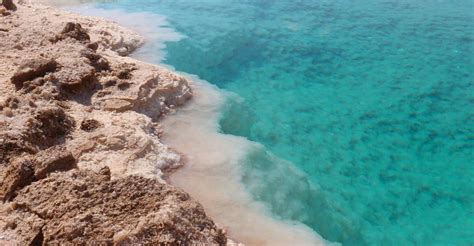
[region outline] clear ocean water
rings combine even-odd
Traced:
[[[262,144],[267,151],[257,150],[249,152],[243,164],[242,181],[255,199],[264,203],[277,218],[300,221],[328,240],[346,245],[474,245],[474,0],[278,0],[116,0],[97,4],[102,8],[117,8],[132,12],[151,12],[166,16],[170,27],[185,36],[179,42],[167,42],[165,63],[181,71],[195,75],[239,96],[230,98],[223,109],[220,128],[223,133],[241,136]]]

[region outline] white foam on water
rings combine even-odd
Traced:
[[[165,130],[163,141],[176,150],[185,155],[186,161],[185,166],[171,176],[171,183],[187,191],[205,207],[206,211],[218,224],[227,228],[230,237],[249,245],[324,245],[325,241],[308,227],[296,222],[281,221],[274,218],[262,204],[253,200],[251,196],[241,182],[241,166],[248,152],[256,148],[264,148],[258,144],[241,137],[219,133],[219,120],[222,106],[229,93],[219,89],[205,81],[201,81],[197,77],[187,75],[192,82],[194,94],[192,101],[186,106],[178,110],[176,114],[167,117],[161,122]]]
[[[170,27],[166,17],[158,14],[147,12],[127,12],[121,9],[103,9],[95,7],[94,4],[83,4],[85,5],[63,7],[64,9],[84,15],[89,16],[102,17],[115,22],[130,29],[134,30],[145,38],[145,43],[143,48],[134,52],[131,56],[141,60],[154,63],[161,63],[165,57],[166,53],[164,49],[166,48],[166,42],[175,42],[180,40],[185,37]]]
[[[327,245],[326,241],[308,227],[298,222],[283,221],[274,218],[263,204],[254,200],[241,182],[241,172],[242,164],[247,154],[252,150],[265,147],[241,137],[219,133],[219,119],[222,107],[230,93],[219,89],[215,86],[192,75],[182,74],[192,82],[191,86],[194,93],[193,99],[185,106],[181,108],[175,113],[164,118],[161,122],[164,128],[164,134],[162,140],[169,146],[183,155],[186,164],[169,178],[172,184],[183,189],[204,206],[207,214],[215,220],[218,225],[225,228],[230,238],[248,245]],[[143,47],[132,55],[141,60],[158,63],[163,61],[165,42],[172,41],[177,41],[185,37],[169,27],[165,17],[152,13],[131,13],[121,10],[106,10],[96,8],[92,5],[81,5],[66,9],[80,14],[103,17],[135,30],[144,36],[148,42]]]

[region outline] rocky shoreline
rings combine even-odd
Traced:
[[[125,57],[143,43],[143,39],[137,34],[114,23],[97,18],[85,17],[65,12],[49,7],[20,2],[13,8],[5,1],[0,9],[0,159],[0,245],[96,244],[199,244],[224,245],[228,243],[225,235],[205,213],[203,208],[186,193],[166,183],[166,174],[181,165],[180,156],[160,142],[161,129],[156,120],[187,101],[193,95],[186,79],[163,68]]]

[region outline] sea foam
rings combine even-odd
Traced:
[[[181,40],[184,36],[169,27],[169,24],[165,16],[160,15],[148,12],[130,12],[130,13],[120,9],[105,9],[97,8],[92,4],[86,4],[82,5],[65,7],[65,9],[74,12],[84,15],[102,17],[120,24],[121,25],[136,31],[145,38],[144,48],[136,50],[131,56],[144,61],[155,63],[161,63],[166,54],[165,49],[166,47],[165,42],[175,42]]]
[[[161,121],[164,130],[163,141],[172,148],[183,155],[185,165],[170,177],[171,183],[183,189],[202,204],[207,212],[221,227],[225,228],[230,238],[249,245],[324,245],[329,244],[308,227],[298,222],[280,220],[275,218],[263,204],[254,200],[242,182],[243,174],[243,164],[256,153],[263,153],[271,158],[279,159],[267,152],[263,146],[242,137],[224,134],[219,131],[219,122],[224,105],[229,98],[238,99],[236,95],[220,89],[215,86],[192,75],[181,73],[191,81],[194,94],[193,99],[185,107],[178,109],[176,113],[168,116]],[[97,8],[93,5],[67,6],[67,10],[86,15],[103,17],[135,30],[144,36],[147,41],[143,47],[135,52],[132,56],[143,61],[155,63],[161,63],[166,55],[165,49],[165,42],[177,41],[185,37],[168,26],[166,18],[160,15],[144,12],[129,13],[122,10],[113,9],[109,10]],[[284,176],[288,169],[273,171],[272,176],[276,178]],[[259,181],[251,183],[258,186]],[[289,170],[294,174],[298,170]]]
[[[191,103],[181,109],[174,115],[167,117],[162,121],[165,131],[163,139],[165,143],[186,156],[186,165],[180,170],[171,176],[171,182],[184,189],[201,202],[210,216],[214,218],[219,224],[228,228],[229,235],[245,243],[253,245],[324,245],[324,240],[307,227],[299,223],[293,222],[286,222],[275,219],[272,216],[262,204],[254,201],[241,182],[242,172],[242,165],[249,154],[255,151],[261,151],[264,147],[241,137],[219,133],[219,123],[222,107],[227,97],[235,96],[193,76],[188,76],[193,82],[194,97]]]

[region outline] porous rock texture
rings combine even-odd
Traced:
[[[161,129],[156,120],[191,97],[191,91],[186,79],[163,68],[124,57],[143,42],[140,36],[111,22],[96,18],[84,17],[43,6],[25,2],[16,3],[15,9],[5,6],[11,2],[4,0],[0,13],[0,245],[156,245],[223,245],[227,243],[226,235],[206,215],[202,207],[184,192],[164,182],[166,171],[180,167],[180,156],[159,141]]]
[[[226,244],[226,239],[210,219],[206,217],[202,207],[190,199],[189,195],[170,186],[161,183],[156,180],[133,176],[112,180],[106,171],[98,174],[87,171],[74,170],[66,173],[54,173],[45,178],[30,185],[19,192],[14,200],[4,212],[3,224],[5,236],[13,235],[17,241],[27,246],[36,238],[42,238],[42,244],[61,245],[69,242],[75,245],[84,245],[91,242],[107,245],[160,244],[174,245],[207,244]],[[34,223],[20,223],[27,218]]]

